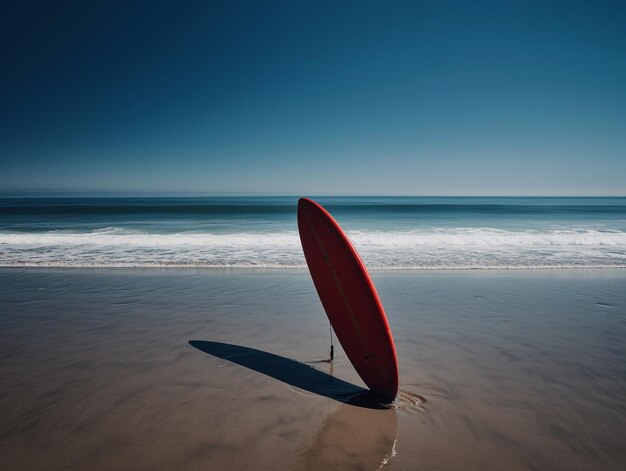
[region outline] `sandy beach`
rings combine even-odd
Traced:
[[[302,270],[110,269],[1,269],[0,274],[0,469],[33,469],[511,469],[622,469],[626,462],[626,299],[624,270],[573,270],[373,272],[395,337],[400,366],[400,397],[391,408],[382,408],[364,393],[364,386],[339,347],[333,364],[328,364],[329,326],[307,272]]]

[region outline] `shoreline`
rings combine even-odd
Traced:
[[[39,270],[78,271],[82,270],[91,271],[101,270],[138,271],[178,271],[203,272],[243,274],[250,273],[278,273],[282,272],[297,273],[308,273],[307,266],[299,267],[286,266],[282,267],[239,267],[192,265],[156,265],[152,266],[136,265],[89,266],[85,265],[70,266],[64,265],[0,265],[0,270]],[[527,267],[481,267],[447,268],[438,267],[428,268],[380,268],[368,269],[368,273],[400,273],[415,274],[420,273],[481,272],[512,272],[579,271],[620,271],[626,269],[626,265],[622,266],[555,266]]]

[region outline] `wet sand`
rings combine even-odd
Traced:
[[[306,271],[279,271],[72,269],[0,269],[0,469],[356,469],[423,470],[482,469],[622,470],[626,462],[626,270],[568,270],[410,272],[377,272],[373,274],[394,334],[400,365],[401,395],[392,408],[381,408],[369,395],[339,347],[333,364],[325,363],[329,345],[328,323]]]

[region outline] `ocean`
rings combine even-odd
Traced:
[[[304,268],[305,263],[298,237],[296,219],[297,197],[140,197],[0,198],[0,266],[99,267],[163,267]],[[588,268],[626,267],[626,197],[313,197],[331,213],[348,234],[368,267],[375,270]]]

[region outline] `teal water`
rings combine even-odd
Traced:
[[[0,198],[0,266],[183,266],[296,268],[304,266],[296,225],[297,197],[109,197],[101,198]],[[370,268],[381,269],[549,268],[570,267],[626,267],[626,197],[320,197],[315,199],[325,206],[346,231]]]

